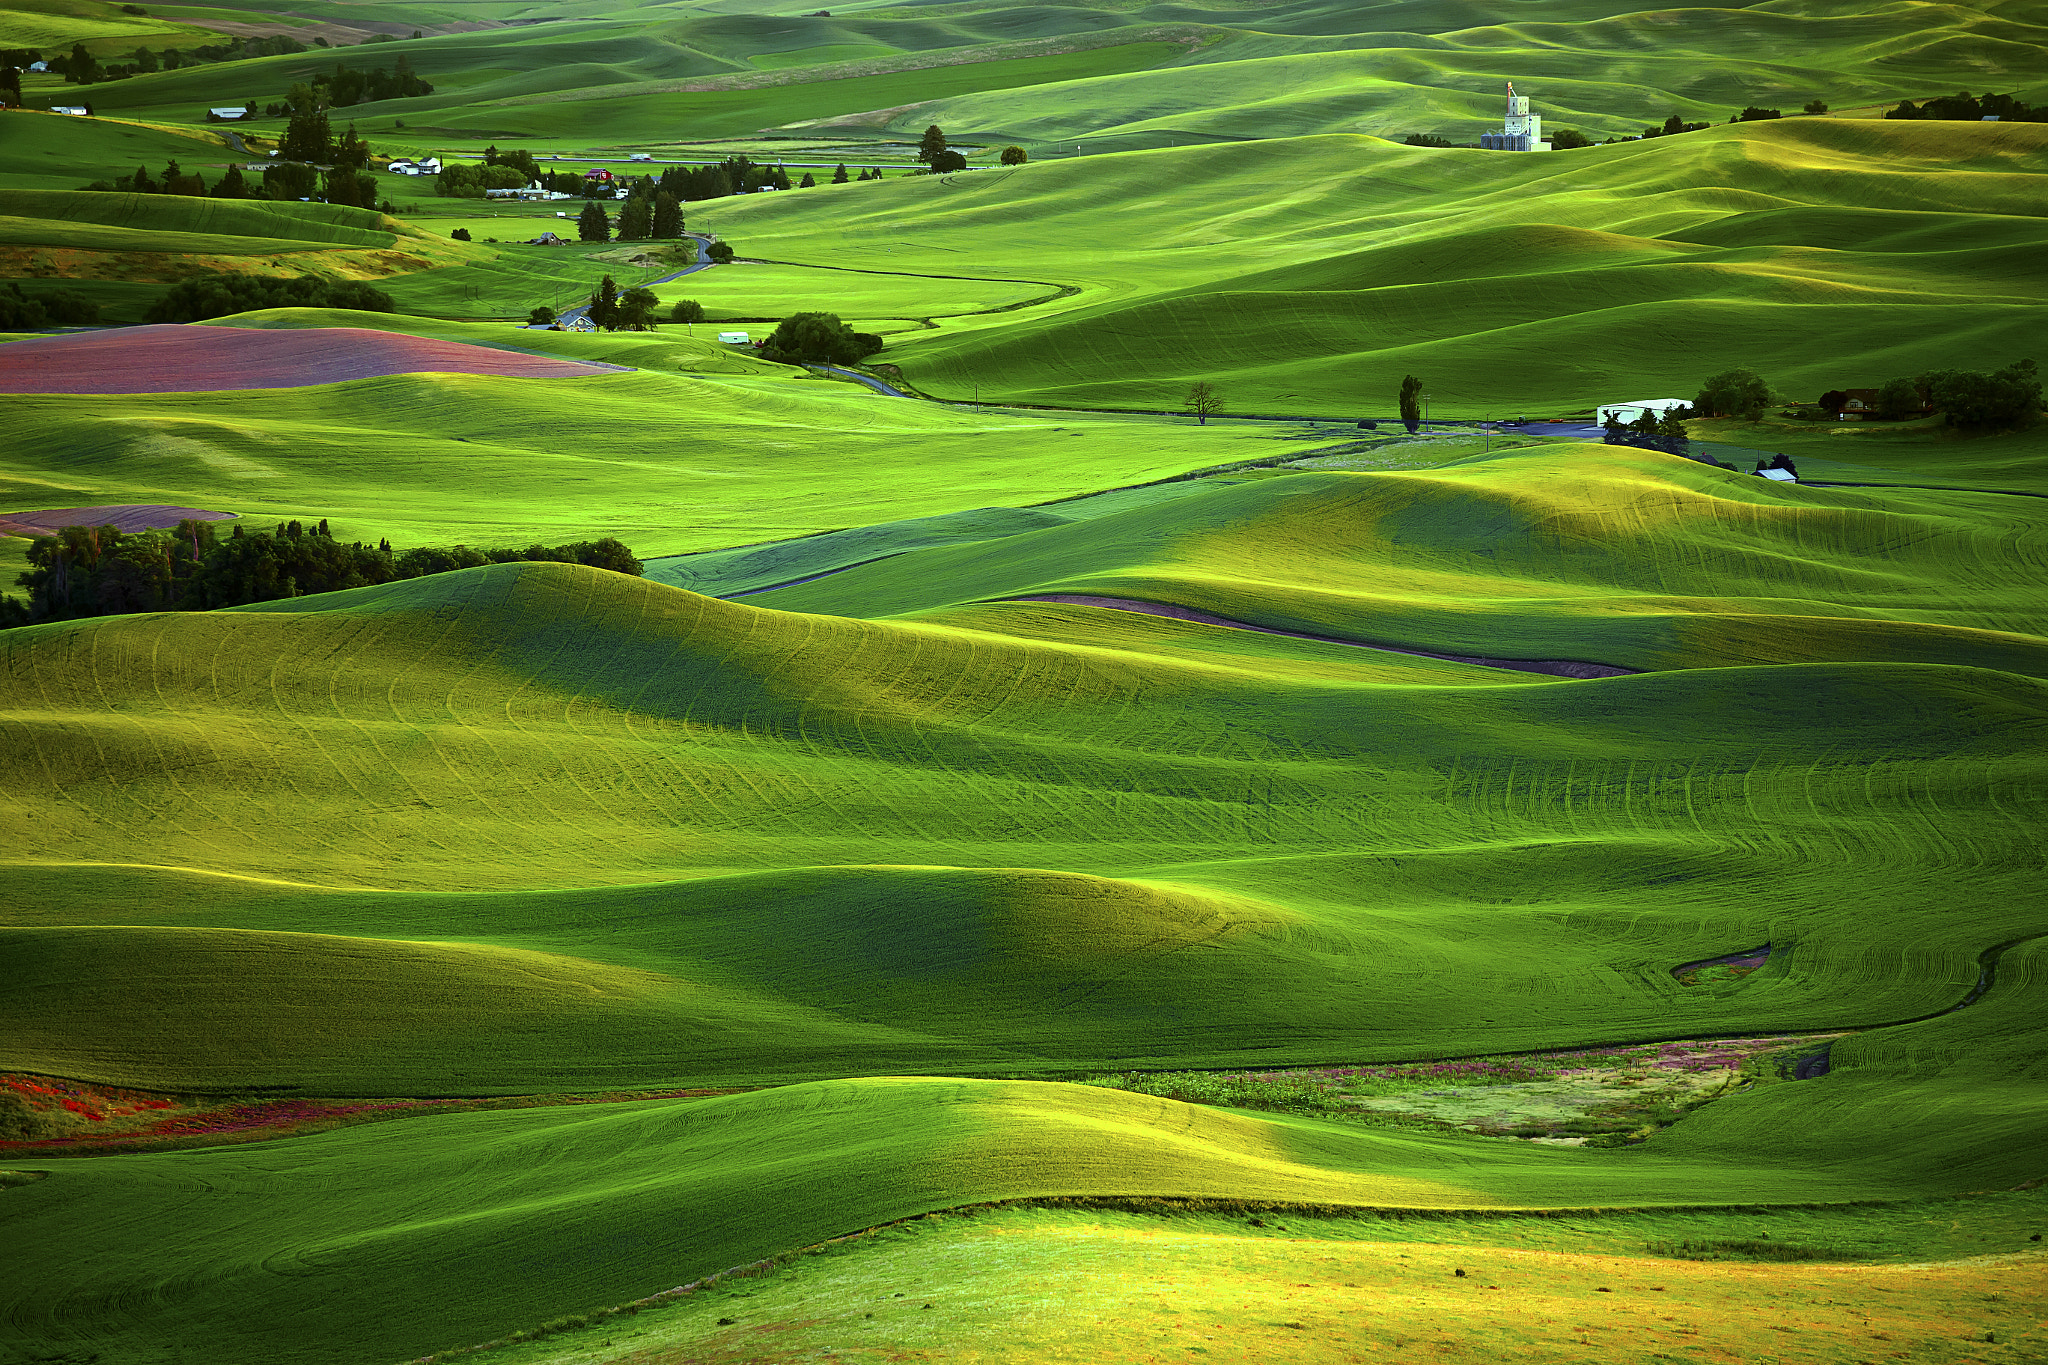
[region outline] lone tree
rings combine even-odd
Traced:
[[[556,322],[557,316],[553,308],[542,304],[529,311],[528,326],[551,327]]]
[[[671,322],[682,324],[693,324],[704,320],[704,311],[700,303],[695,300],[686,299],[676,301],[670,309],[669,318]]]
[[[1830,108],[1825,101],[1814,99],[1803,106],[1803,113],[1812,116],[1825,115]]]
[[[1773,401],[1769,386],[1760,376],[1746,369],[1737,369],[1724,372],[1708,379],[1692,405],[1695,411],[1706,416],[1731,416],[1754,422],[1761,418],[1764,408]]]
[[[1183,408],[1197,417],[1198,425],[1205,425],[1207,417],[1221,409],[1222,403],[1219,391],[1207,381],[1198,381],[1191,388],[1182,403]]]
[[[1582,133],[1574,129],[1562,128],[1553,133],[1550,139],[1553,150],[1563,150],[1583,148],[1594,145],[1592,141]]]
[[[587,314],[594,325],[606,331],[618,330],[620,326],[619,292],[612,276],[608,275],[603,276],[598,291],[590,296]]]
[[[589,242],[602,242],[610,240],[611,233],[609,221],[603,209],[594,202],[586,204],[578,219],[578,240]]]
[[[1000,154],[1000,163],[1005,166],[1014,166],[1028,163],[1028,154],[1021,146],[1011,145],[1004,148]]]
[[[1885,420],[1900,420],[1918,414],[1922,407],[1922,399],[1918,385],[1909,378],[1894,378],[1884,384],[1877,395],[1876,412],[1879,418]]]
[[[704,252],[712,262],[718,264],[729,264],[733,260],[734,250],[729,243],[722,241],[711,242]]]
[[[1422,414],[1420,397],[1422,390],[1422,381],[1417,377],[1410,375],[1403,378],[1399,393],[1399,410],[1401,419],[1411,434],[1418,430]]]
[[[638,241],[647,239],[650,235],[652,220],[652,208],[649,200],[641,196],[633,196],[626,201],[619,214],[617,226],[617,238],[622,241]]]
[[[842,163],[836,167],[831,183],[836,184],[844,184],[850,182],[846,166]]]
[[[622,330],[643,331],[654,330],[653,311],[659,306],[657,296],[649,289],[637,286],[626,291],[620,298],[617,311],[618,325]]]
[[[650,235],[656,239],[673,239],[682,236],[684,224],[679,201],[670,193],[663,191],[656,194],[653,201]]]
[[[931,125],[924,131],[915,160],[929,165],[937,155],[947,150],[947,140],[942,130],[936,125]]]
[[[965,170],[967,166],[965,156],[951,149],[938,152],[930,160],[931,168],[934,173],[951,173]]]

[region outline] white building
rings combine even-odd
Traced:
[[[722,343],[739,345],[750,344],[751,339],[748,333],[744,331],[728,331],[718,333],[718,341]]]
[[[52,106],[51,112],[55,114],[77,116],[88,116],[89,112],[86,106]]]
[[[1633,400],[1629,402],[1604,405],[1596,410],[1595,424],[1604,426],[1611,418],[1627,425],[1637,420],[1647,411],[1660,418],[1666,410],[1674,408],[1688,408],[1691,400],[1681,399],[1656,399],[1652,400]]]
[[[1481,149],[1515,151],[1546,151],[1551,149],[1541,138],[1541,117],[1529,112],[1529,98],[1515,95],[1511,81],[1509,82],[1506,114],[1503,132],[1481,134],[1480,143]]]
[[[242,119],[249,116],[250,111],[244,106],[222,107],[211,108],[209,112],[216,118],[223,121]]]

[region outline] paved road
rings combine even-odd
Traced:
[[[818,372],[835,374],[862,383],[873,390],[886,396],[906,398],[910,395],[878,378],[837,366],[822,364],[809,364],[806,368]]]
[[[698,245],[699,262],[633,287],[647,287],[666,283],[712,267],[714,263],[704,257],[712,238],[703,234],[685,233],[685,239],[695,241]],[[564,323],[587,314],[589,307],[587,303],[566,310],[558,315],[557,322]]]

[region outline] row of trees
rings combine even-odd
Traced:
[[[1902,100],[1899,105],[1884,114],[1886,119],[1908,119],[1976,121],[1992,117],[2004,122],[2048,122],[2048,107],[2034,108],[2008,94],[1986,94],[1980,100],[1963,91],[1954,96],[1936,97],[1916,106],[1909,100]]]
[[[1944,425],[1961,429],[1988,430],[2031,427],[2041,418],[2044,400],[2042,383],[2035,360],[2026,357],[1994,372],[1939,370],[1889,380],[1877,391],[1873,415],[1883,420],[1898,420],[1932,411],[1942,413]],[[1687,415],[1758,420],[1766,408],[1786,400],[1773,393],[1769,384],[1753,371],[1736,368],[1708,379]],[[1836,390],[1823,395],[1818,406],[1831,414],[1839,414],[1850,400],[1847,392]]]
[[[153,304],[144,319],[150,323],[186,323],[262,309],[295,307],[344,309],[388,313],[395,310],[391,296],[362,281],[328,280],[309,275],[292,278],[268,277],[231,273],[215,273],[181,280]]]
[[[239,523],[222,539],[213,521],[184,520],[174,530],[125,533],[111,527],[68,527],[30,543],[29,569],[16,580],[27,592],[27,602],[0,595],[0,628],[107,615],[170,610],[204,610],[300,597],[497,563],[536,561],[584,564],[638,577],[643,566],[627,547],[613,538],[515,550],[421,547],[396,554],[387,540],[374,547],[334,540],[324,519],[310,528],[295,520],[277,525],[275,532],[250,533]]]
[[[10,282],[0,288],[0,332],[34,331],[53,326],[91,325],[99,321],[99,305],[73,291],[62,289],[44,290],[32,295],[25,293],[18,282]]]
[[[81,43],[75,43],[69,53],[58,52],[47,54],[36,48],[0,48],[0,69],[23,70],[40,60],[68,83],[87,85],[197,66],[307,52],[308,45],[286,34],[236,37],[226,43],[201,45],[188,50],[166,49],[160,53],[143,46],[134,50],[126,61],[103,64]],[[370,72],[350,73],[363,82],[355,98],[334,98],[334,104],[352,104],[367,99],[395,98],[431,93],[431,87],[412,76],[419,89],[409,88],[404,78],[412,75],[406,57],[398,57],[396,73]],[[373,35],[363,45],[400,41],[394,35]],[[345,89],[349,84],[337,66],[337,78],[315,77],[315,84],[338,78]],[[328,39],[315,37],[312,48],[330,48]],[[370,93],[382,77],[384,94]],[[253,113],[256,107],[253,99],[247,106]],[[417,29],[410,36],[422,37]]]

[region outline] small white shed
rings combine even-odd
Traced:
[[[750,344],[751,340],[749,333],[742,331],[728,331],[718,333],[718,340],[722,343],[739,345]]]
[[[210,108],[210,112],[215,118],[225,121],[242,119],[249,116],[250,111],[244,106]]]
[[[1685,408],[1690,406],[1690,399],[1655,399],[1650,400],[1632,400],[1627,402],[1602,405],[1596,412],[1595,425],[1604,425],[1612,417],[1626,425],[1639,419],[1646,410],[1661,418],[1665,411],[1674,408]]]
[[[1757,470],[1758,474],[1767,479],[1775,481],[1797,482],[1797,478],[1791,471],[1779,468],[1768,468]]]

